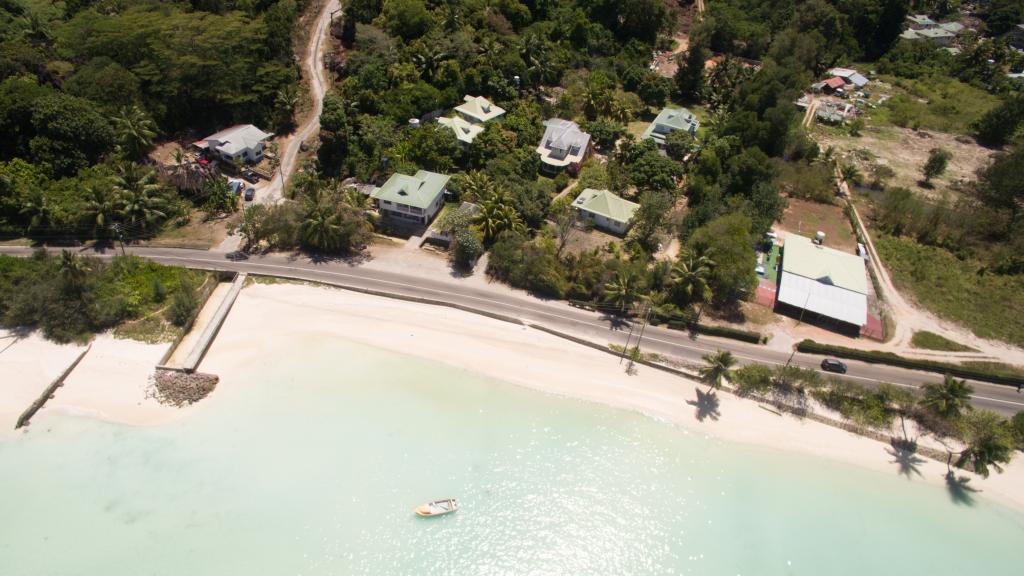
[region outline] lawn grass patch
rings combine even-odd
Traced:
[[[921,245],[913,241],[876,232],[874,242],[877,250],[899,288],[913,296],[921,306],[944,318],[960,323],[982,337],[1002,340],[1019,346],[1024,344],[1024,324],[1015,320],[1024,317],[1024,277],[982,273],[981,265],[971,261],[962,261],[943,249]]]
[[[930,350],[942,351],[961,352],[976,351],[974,348],[955,342],[935,333],[927,331],[915,331],[913,335],[911,343],[914,348]]]
[[[1000,103],[999,98],[985,91],[947,77],[932,77],[917,79],[908,79],[883,75],[883,80],[901,89],[870,115],[875,123],[889,123],[897,126],[916,129],[921,128],[961,134],[971,134],[970,125]]]

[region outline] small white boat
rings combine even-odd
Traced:
[[[427,517],[444,515],[458,510],[458,504],[456,499],[452,498],[448,498],[429,502],[416,507],[414,510],[417,515]]]

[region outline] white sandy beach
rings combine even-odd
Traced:
[[[720,391],[719,417],[698,421],[694,404],[699,386],[696,382],[641,365],[628,375],[615,356],[533,329],[445,307],[430,306],[335,289],[293,284],[252,284],[242,292],[199,370],[222,377],[212,399],[230,393],[231,387],[245,385],[238,376],[254,363],[285,354],[307,342],[336,338],[440,361],[474,372],[541,391],[635,410],[721,439],[816,455],[895,474],[898,468],[886,444],[816,422],[773,414],[753,402]],[[85,415],[133,425],[165,423],[204,408],[206,401],[185,409],[164,406],[146,395],[149,377],[168,344],[151,345],[102,335],[95,340],[91,351],[43,410]],[[0,354],[0,380],[6,389],[0,401],[0,425],[12,424],[19,414],[74,358],[81,347],[55,345],[34,335],[13,346],[14,354]],[[1003,474],[994,474],[988,479],[973,477],[969,485],[1006,504],[1024,511],[1024,462],[1018,457]],[[911,480],[943,484],[946,471],[945,464],[922,458],[919,476]]]
[[[185,410],[161,404],[156,400],[145,395],[155,367],[168,347],[168,343],[154,344],[116,338],[109,334],[101,334],[94,339],[91,349],[40,413],[55,412],[89,416],[130,425],[144,425],[164,423],[184,416]]]
[[[776,415],[759,407],[757,403],[720,392],[719,419],[696,420],[695,411],[698,383],[641,365],[633,376],[627,374],[614,356],[540,331],[449,308],[418,304],[335,289],[289,284],[248,286],[242,293],[200,369],[221,376],[221,386],[240,385],[231,376],[258,359],[280,354],[307,341],[337,338],[440,361],[495,378],[543,391],[634,410],[727,440],[808,453],[895,474],[897,470],[889,445],[816,422]],[[1024,462],[1018,457],[1003,474],[993,474],[988,480],[973,476],[970,485],[1005,504],[1024,510]],[[922,458],[919,481],[943,484],[946,472],[945,464]]]
[[[45,390],[54,380],[62,374],[86,347],[81,345],[71,344],[61,345],[48,341],[36,332],[24,336],[14,332],[0,331],[0,434],[6,434],[13,430],[18,418]]]

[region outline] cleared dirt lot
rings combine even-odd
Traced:
[[[796,198],[788,198],[788,207],[781,222],[775,227],[790,233],[794,233],[813,238],[817,231],[825,232],[826,236],[825,245],[839,250],[856,253],[856,240],[849,222],[840,206],[831,204],[824,204]]]
[[[887,187],[905,187],[916,193],[937,198],[947,193],[954,195],[958,193],[957,186],[975,179],[976,171],[988,163],[994,152],[977,144],[970,138],[944,133],[895,127],[869,127],[864,129],[860,137],[849,136],[845,131],[818,126],[815,130],[815,137],[823,150],[834,146],[837,156],[856,166],[869,182],[877,167],[887,167],[895,173],[885,181]],[[933,188],[920,187],[919,182],[922,178],[921,170],[932,148],[943,148],[953,154],[945,174],[932,180]]]

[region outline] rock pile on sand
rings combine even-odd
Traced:
[[[162,404],[180,407],[190,405],[206,397],[217,385],[219,377],[215,375],[200,373],[189,373],[167,370],[156,370],[146,397],[152,397]]]

